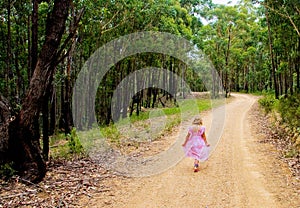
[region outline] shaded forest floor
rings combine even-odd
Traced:
[[[106,170],[98,164],[87,158],[70,161],[62,160],[54,160],[48,163],[48,171],[44,181],[38,184],[31,184],[24,180],[18,177],[14,177],[7,181],[0,180],[0,207],[89,207],[90,205],[96,207],[114,207],[119,205],[116,202],[122,203],[129,199],[120,199],[127,189],[132,188],[132,184],[139,184],[141,180],[120,176],[115,172]],[[247,117],[249,121],[251,132],[255,132],[255,146],[258,156],[263,156],[260,162],[268,162],[263,173],[268,174],[266,177],[271,177],[275,180],[277,180],[280,187],[281,196],[277,196],[281,204],[285,204],[283,200],[287,200],[286,207],[296,207],[297,201],[300,197],[300,164],[299,157],[293,158],[289,158],[283,157],[288,150],[288,144],[283,140],[278,139],[282,134],[282,130],[273,126],[270,121],[270,117],[264,115],[259,108],[257,102],[249,110]],[[167,137],[164,137],[160,140],[155,142],[153,150],[164,149],[166,144]],[[213,164],[209,164],[205,166],[206,171],[211,168],[212,169]],[[151,144],[145,149],[152,152]],[[214,159],[213,157],[209,163],[213,163]],[[235,103],[239,97],[233,99]],[[186,168],[185,164],[180,165]],[[136,204],[131,204],[134,208]],[[211,207],[219,207],[217,205]],[[137,190],[140,187],[136,186]],[[223,202],[226,203],[226,198]]]

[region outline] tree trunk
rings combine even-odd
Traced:
[[[268,29],[269,48],[271,60],[272,68],[272,74],[274,85],[273,85],[275,92],[275,96],[277,100],[279,97],[278,86],[277,82],[276,77],[275,61],[274,60],[272,40],[271,29],[268,13],[268,8],[266,8],[266,17]]]
[[[156,103],[158,93],[158,89],[157,88],[153,88],[153,95],[152,106],[150,107],[154,108]]]
[[[31,41],[30,39],[31,35],[30,37],[31,32],[30,27],[31,17],[29,14],[27,22],[27,36],[28,44],[27,48],[28,52],[27,60],[28,58],[27,73],[27,79],[30,80],[31,80]]]
[[[225,81],[224,79],[225,83],[225,96],[228,97],[231,89],[229,88],[231,87],[229,81],[229,57],[230,53],[231,39],[231,29],[232,25],[230,24],[228,28],[228,41],[226,50],[225,55]]]
[[[38,3],[39,5],[38,0],[33,0],[33,5],[32,16],[31,35],[32,33],[31,40],[31,61],[31,68],[29,72],[30,74],[27,76],[32,77],[37,61],[38,53]]]
[[[43,156],[46,161],[48,160],[49,150],[49,106],[48,108],[49,95],[50,93],[48,92],[43,101],[42,113],[43,115],[43,149]]]
[[[300,93],[300,36],[298,39],[298,53],[296,65],[296,90],[294,90],[298,93]]]
[[[67,134],[71,133],[71,130],[74,125],[73,122],[73,120],[71,108],[72,90],[71,81],[71,74],[72,58],[73,52],[75,45],[75,40],[72,45],[72,48],[69,54],[67,62],[67,75],[65,81],[65,91],[64,114],[65,125],[64,130],[65,128],[65,133]]]
[[[15,96],[16,98],[16,103],[20,104],[19,103],[19,99],[21,98],[21,88],[22,90],[21,82],[22,78],[19,65],[19,47],[17,47],[17,49],[15,51],[15,66],[17,78],[16,79],[16,90],[15,88],[16,92]],[[17,38],[16,43],[18,45],[20,45],[20,38]],[[18,29],[17,28],[17,33],[19,33]]]
[[[49,135],[53,135],[55,130],[56,124],[56,95],[55,90],[56,90],[54,86],[53,85],[52,83],[51,90],[51,94],[50,92],[51,96],[50,101],[51,106],[50,111],[50,122],[49,131]]]
[[[59,129],[63,131],[64,133],[65,131],[65,122],[64,118],[65,112],[65,104],[64,106],[65,98],[65,82],[66,78],[63,78],[61,83],[60,90],[60,112],[61,110],[60,114],[59,125]],[[63,66],[62,65],[61,70],[59,73],[60,73],[63,77],[65,73],[64,70],[65,67]]]
[[[21,175],[26,179],[32,182],[38,182],[42,180],[46,172],[46,164],[41,152],[39,140],[40,137],[38,129],[38,123],[41,104],[52,79],[55,68],[57,64],[58,56],[57,52],[65,29],[65,24],[68,14],[68,10],[71,0],[55,0],[52,13],[49,13],[47,20],[45,41],[42,47],[30,84],[28,91],[22,105],[22,109],[15,120],[10,123],[9,130],[10,137],[9,140],[9,145],[10,155]]]
[[[11,110],[11,106],[8,100],[0,94],[0,164],[7,162],[8,155],[8,151],[9,145],[8,146],[9,140],[9,136],[8,127],[10,122],[12,118]]]
[[[10,19],[11,13],[11,2],[12,1],[8,0],[7,4],[7,53],[6,64],[7,66],[5,75],[6,89],[7,90],[5,96],[6,96],[10,97],[11,93],[11,89],[10,82],[9,80],[12,78],[11,63],[11,17]]]

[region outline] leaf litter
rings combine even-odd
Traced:
[[[43,181],[38,184],[34,184],[21,178],[22,177],[15,176],[6,181],[1,180],[0,185],[1,189],[0,194],[0,207],[80,207],[79,201],[78,199],[82,196],[93,197],[94,194],[111,191],[111,187],[107,184],[105,179],[116,177],[116,173],[111,172],[104,169],[98,164],[87,158],[79,159],[80,160],[66,161],[61,160],[51,161],[48,165],[48,171]]]
[[[252,120],[256,122],[255,127],[257,133],[261,135],[260,143],[267,143],[271,144],[277,148],[278,154],[278,158],[282,160],[287,163],[292,174],[300,182],[300,151],[296,149],[295,145],[292,141],[292,134],[290,131],[290,129],[281,124],[280,120],[278,118],[274,120],[274,115],[264,115],[263,111],[259,107],[257,103],[256,103],[252,111],[250,116]],[[294,154],[289,154],[291,152]]]

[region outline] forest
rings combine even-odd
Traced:
[[[46,162],[49,158],[49,141],[53,135],[58,133],[72,134],[74,123],[74,116],[82,118],[77,125],[79,130],[92,128],[95,123],[101,126],[110,125],[113,121],[139,114],[144,109],[178,105],[177,100],[188,95],[190,91],[195,92],[206,92],[210,89],[188,65],[176,57],[169,54],[143,52],[129,55],[121,60],[116,60],[99,82],[99,86],[93,86],[96,79],[83,82],[91,84],[87,86],[81,83],[81,87],[97,88],[96,100],[78,100],[77,106],[90,105],[95,108],[96,118],[88,120],[90,112],[72,108],[73,90],[80,71],[85,69],[88,59],[100,48],[123,36],[145,31],[168,33],[186,40],[208,57],[222,82],[214,83],[218,87],[211,94],[213,100],[219,97],[230,97],[230,92],[263,93],[267,95],[260,103],[269,111],[277,105],[284,122],[299,136],[300,129],[300,2],[292,0],[240,0],[238,4],[232,6],[215,4],[210,0],[100,0],[37,0],[27,1],[3,0],[0,4],[0,94],[0,161],[1,167],[9,164],[28,181],[37,182],[43,180],[47,170]],[[139,69],[153,67],[160,69],[167,69],[170,73],[164,73],[161,78],[165,87],[151,87],[156,78],[144,73],[143,84],[135,80],[133,86],[140,85],[147,86],[134,94],[126,93],[126,88],[120,90],[115,107],[111,105],[117,87],[125,78]],[[175,94],[182,85],[183,79],[190,89],[179,94]],[[112,108],[119,109],[121,115],[112,115]],[[176,78],[173,74],[179,76],[182,80]],[[126,86],[133,84],[128,82]]]

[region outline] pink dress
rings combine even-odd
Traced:
[[[190,135],[189,139],[186,144],[183,148],[184,152],[187,157],[192,157],[190,158],[196,159],[200,161],[204,161],[208,159],[210,150],[210,148],[206,146],[205,142],[202,137],[203,133],[205,133],[205,127],[201,125],[199,130],[195,132],[193,131],[193,127],[189,127],[188,131]]]

